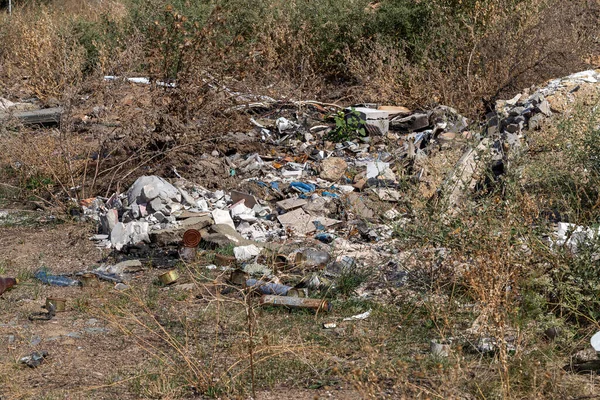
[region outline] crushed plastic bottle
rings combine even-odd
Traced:
[[[37,271],[34,276],[43,283],[46,284],[56,286],[78,286],[81,284],[80,281],[69,278],[65,276],[48,274],[48,270],[42,269]]]
[[[295,263],[301,265],[308,267],[316,266],[323,267],[327,265],[331,259],[329,253],[314,249],[310,248],[302,251],[303,252],[296,253],[295,259]]]
[[[270,294],[277,295],[286,296],[292,287],[285,285],[253,279],[248,279],[246,282],[246,286],[256,288],[260,293],[265,294]]]

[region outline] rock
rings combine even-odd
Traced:
[[[541,114],[537,114],[530,118],[528,122],[528,126],[530,130],[537,130],[541,129],[543,123],[544,117],[545,116]]]
[[[543,101],[545,101],[544,97],[539,91],[530,96],[529,101],[533,106],[537,106],[539,104]]]
[[[187,283],[185,284],[181,284],[173,286],[173,289],[177,290],[186,291],[190,291],[195,289],[196,287],[197,286],[193,283]]]
[[[195,206],[196,202],[194,198],[184,189],[183,188],[178,186],[177,188],[179,191],[181,195],[182,199],[186,204],[191,206]]]
[[[551,108],[550,110],[550,105],[548,101],[544,100],[544,101],[540,103],[537,107],[537,110],[543,114],[544,115],[548,117],[552,115]]]
[[[364,188],[367,183],[367,180],[365,179],[359,179],[354,183],[353,187],[360,191]]]
[[[149,205],[153,212],[159,212],[166,216],[166,215],[170,215],[171,212],[164,200],[158,197],[157,197],[150,201]]]
[[[162,212],[158,211],[153,214],[154,218],[157,218],[155,219],[159,221],[157,222],[165,222],[166,218],[166,217]]]
[[[165,180],[157,176],[140,176],[129,189],[127,193],[127,197],[130,205],[136,203],[146,203],[158,197],[166,201],[168,200],[177,202],[181,202],[181,195],[178,189]]]
[[[119,221],[118,218],[118,211],[115,209],[110,209],[104,214],[100,214],[100,225],[102,233],[106,234],[110,234],[111,232]]]
[[[183,239],[183,233],[186,231],[182,229],[176,229],[172,228],[170,229],[164,229],[158,230],[151,232],[149,236],[151,243],[154,243],[161,247],[172,245],[179,245]]]
[[[139,271],[143,268],[142,264],[140,260],[127,260],[118,263],[111,267],[111,272],[118,274],[135,272]]]
[[[519,93],[513,98],[509,100],[505,100],[504,102],[506,105],[515,106],[518,102],[521,97],[521,94]]]
[[[320,177],[325,180],[336,182],[342,177],[347,168],[347,164],[345,160],[341,158],[337,157],[331,157],[326,159],[321,162],[321,166],[322,170],[320,174]]]
[[[389,201],[393,202],[400,201],[401,199],[401,195],[397,190],[389,188],[373,188],[372,190],[375,192],[382,201]]]
[[[115,290],[119,291],[123,291],[129,289],[129,286],[123,283],[117,283],[114,287]]]
[[[452,132],[444,132],[440,134],[439,134],[437,138],[440,142],[449,142],[453,141],[456,137],[456,133]]]
[[[212,216],[215,224],[218,225],[222,225],[222,224],[230,226],[231,228],[235,230],[235,226],[230,214],[227,210],[216,209],[212,211]]]

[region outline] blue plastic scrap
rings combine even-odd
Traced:
[[[335,238],[332,234],[326,233],[317,233],[319,234],[315,235],[315,239],[316,239],[324,243],[328,244],[332,243]]]
[[[315,185],[296,181],[290,183],[289,187],[297,190],[305,194],[313,193],[316,189]]]

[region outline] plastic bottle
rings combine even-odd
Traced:
[[[284,296],[287,294],[292,287],[285,285],[253,279],[249,279],[245,282],[247,287],[253,287],[257,289],[263,294],[272,294]]]
[[[0,277],[0,294],[4,293],[7,290],[17,284],[18,284],[18,280],[15,278],[6,278]]]
[[[330,256],[328,252],[308,248],[299,253],[296,253],[295,259],[295,263],[301,265],[308,267],[315,266],[323,267],[327,265],[330,260]]]
[[[80,284],[79,280],[74,280],[65,276],[55,275],[48,274],[46,270],[43,269],[36,272],[34,276],[39,280],[44,283],[49,285],[60,286],[79,286]]]

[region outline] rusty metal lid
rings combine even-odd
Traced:
[[[199,244],[201,240],[201,234],[198,230],[194,229],[190,229],[186,231],[185,232],[183,236],[183,242],[185,247],[197,247]]]

